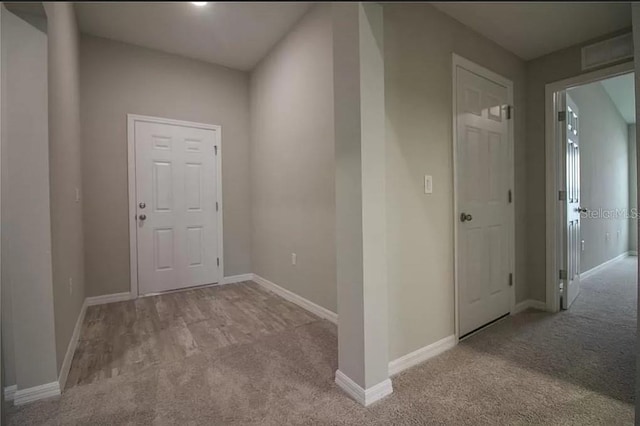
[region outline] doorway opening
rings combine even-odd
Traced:
[[[634,73],[630,73],[571,88],[566,91],[566,126],[561,127],[566,133],[567,161],[567,179],[566,210],[568,220],[575,224],[567,234],[568,261],[564,269],[567,273],[560,289],[560,305],[562,309],[584,310],[588,312],[604,308],[607,303],[619,304],[627,301],[635,305],[635,276],[637,249],[637,230],[635,218],[637,209],[636,182],[635,100]],[[627,296],[615,302],[617,292],[623,292]]]
[[[633,64],[623,64],[617,66],[547,85],[547,310],[553,312],[570,309],[595,312],[596,308],[615,311],[615,305],[607,309],[607,304],[629,301],[635,319],[637,235],[637,176],[635,132],[635,102]]]

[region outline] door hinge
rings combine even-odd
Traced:
[[[218,202],[216,202],[215,206],[216,204],[216,211],[220,210],[219,209]]]
[[[217,157],[218,151],[218,146],[216,145],[214,145],[214,155],[216,155]]]
[[[509,273],[509,286],[513,286],[513,273]]]
[[[512,191],[510,188],[508,191],[508,203],[512,203]]]
[[[506,117],[509,121],[512,118],[513,106],[509,105],[506,108]]]
[[[563,122],[566,121],[566,111],[559,111],[558,114],[558,120],[559,122]]]
[[[217,261],[217,266],[220,266],[220,260],[218,256]]]
[[[567,192],[564,190],[560,190],[559,193],[558,197],[559,201],[566,201]]]
[[[563,269],[560,269],[559,272],[559,279],[564,280],[568,279],[567,278],[567,271]]]

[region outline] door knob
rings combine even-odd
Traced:
[[[146,220],[146,216],[145,214],[141,214],[140,216],[139,214],[139,219],[142,221]]]
[[[588,209],[580,207],[578,207],[577,210],[579,213],[587,213],[588,211]]]
[[[471,221],[473,218],[471,214],[467,214],[463,212],[463,213],[460,214],[460,221],[462,222]]]

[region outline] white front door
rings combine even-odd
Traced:
[[[580,162],[579,139],[579,113],[577,107],[565,91],[565,121],[562,127],[564,149],[562,151],[565,156],[566,174],[565,191],[566,205],[566,229],[564,233],[564,240],[565,244],[563,252],[564,256],[563,262],[566,275],[563,280],[562,309],[568,309],[580,292],[580,257],[581,243],[580,220],[581,209],[580,204]]]
[[[510,168],[507,113],[508,88],[458,66],[456,73],[456,129],[457,137],[456,146],[457,208],[456,214],[457,230],[457,265],[459,321],[459,334],[463,336],[509,313],[511,304],[509,246],[509,218],[508,213]]]
[[[216,146],[219,136],[215,130],[135,120],[135,162],[137,230],[138,286],[140,295],[219,282],[218,237],[216,210],[217,193]]]

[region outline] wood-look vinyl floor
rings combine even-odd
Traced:
[[[293,328],[319,320],[314,315],[251,282],[197,289],[141,298],[135,300],[88,307],[79,340],[67,381],[66,388],[93,382],[131,372],[135,372],[158,363],[173,362],[204,351],[211,351],[232,345],[249,343],[263,336]]]

